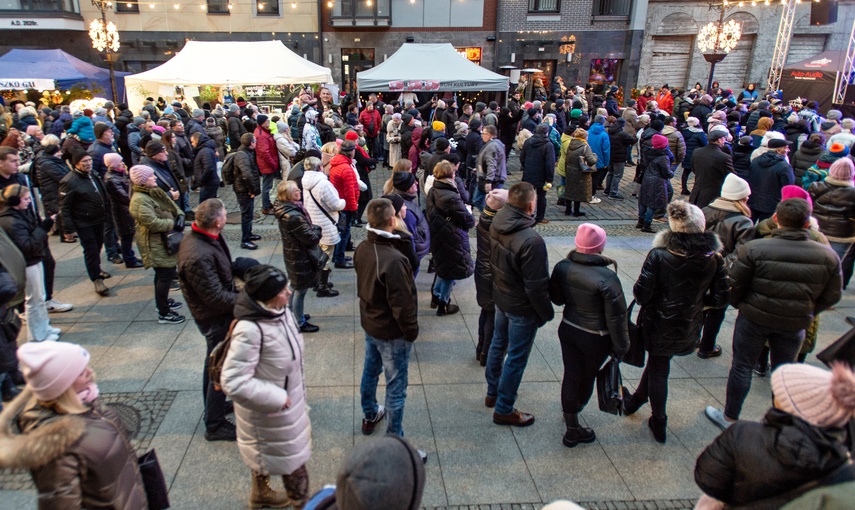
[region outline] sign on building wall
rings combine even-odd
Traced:
[[[86,29],[82,20],[76,20],[61,18],[8,18],[6,19],[0,19],[0,27],[4,30],[78,30],[82,31]]]

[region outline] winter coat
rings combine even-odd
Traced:
[[[810,241],[807,229],[777,228],[769,238],[757,239],[747,243],[737,250],[737,257],[730,271],[731,283],[730,304],[740,310],[740,314],[756,323],[773,325],[781,331],[798,331],[809,326],[815,315],[831,307],[840,299],[842,284],[839,258],[829,247]]]
[[[241,120],[240,113],[236,112],[227,114],[228,132],[229,144],[232,151],[237,151],[241,146],[240,137],[247,132]]]
[[[781,190],[784,186],[793,184],[795,180],[793,169],[785,159],[776,152],[771,151],[763,154],[753,160],[750,167],[748,181],[751,191],[748,204],[752,212],[770,214],[774,212],[781,199]],[[754,216],[760,216],[755,213]]]
[[[629,135],[625,129],[625,124],[615,123],[608,127],[610,149],[612,156],[612,163],[621,163],[625,162],[629,149],[636,142],[635,138]],[[565,137],[570,138],[569,135],[562,134],[562,148]]]
[[[408,193],[404,191],[393,189],[392,192],[402,197],[407,208],[408,217],[412,214],[415,221],[415,228],[411,230],[416,258],[420,260],[429,253],[431,236],[429,223],[422,209],[416,201],[417,199],[416,195]]]
[[[793,124],[787,124],[783,130],[786,140],[791,142],[794,151],[798,149],[803,138],[806,138],[810,133],[804,124],[800,123]]]
[[[535,223],[534,217],[507,202],[496,214],[490,228],[490,258],[493,286],[493,299],[495,306],[506,313],[534,318],[540,326],[554,318],[554,311],[549,298],[549,278],[548,255],[544,240],[533,228]]]
[[[734,173],[741,178],[747,180],[750,171],[751,157],[753,151],[753,147],[749,145],[747,147],[740,144],[734,144],[732,152],[732,161],[734,169]]]
[[[848,183],[837,181],[828,177],[824,182],[812,183],[808,189],[813,202],[813,215],[818,221],[820,231],[825,234],[829,241],[847,243],[855,242],[855,187]]]
[[[565,199],[570,201],[587,202],[591,201],[592,185],[592,177],[590,173],[581,172],[580,157],[584,158],[587,165],[594,166],[597,162],[597,156],[588,145],[584,139],[572,138],[567,145],[567,149],[564,156],[565,190],[564,195]]]
[[[53,225],[53,220],[47,219],[40,222],[30,208],[23,210],[6,207],[0,214],[0,229],[4,230],[23,255],[27,267],[42,263],[48,250],[48,232]]]
[[[467,159],[465,163],[468,169],[472,169],[476,168],[477,160],[480,156],[480,152],[484,145],[484,143],[480,132],[472,129],[466,136],[466,149]],[[508,145],[503,142],[504,145]]]
[[[179,178],[174,169],[168,158],[167,161],[160,162],[145,156],[140,160],[140,164],[147,166],[153,169],[156,177],[158,187],[168,193],[172,190],[179,191],[181,187]]]
[[[356,211],[358,206],[359,198],[360,194],[357,176],[353,169],[352,163],[352,159],[345,155],[338,154],[332,158],[329,175],[329,179],[338,193],[339,197],[343,198],[346,202],[345,211]]]
[[[234,179],[233,188],[236,194],[250,194],[257,197],[261,194],[260,183],[259,170],[257,165],[255,151],[246,146],[243,145],[237,150],[234,161]]]
[[[99,176],[103,179],[107,171],[107,167],[104,161],[104,155],[112,153],[116,153],[110,145],[105,144],[99,140],[90,145],[87,151],[93,160],[92,171],[97,172]]]
[[[125,236],[133,235],[135,231],[135,223],[129,212],[130,200],[130,182],[126,173],[108,170],[104,182],[105,187],[110,199],[111,212],[116,230],[120,237]]]
[[[645,149],[644,154],[646,164],[638,197],[639,203],[647,207],[655,209],[665,209],[669,202],[668,181],[673,177],[674,173],[671,169],[670,161],[667,149],[654,149],[651,147]]]
[[[779,509],[788,500],[779,497],[813,480],[819,479],[835,470],[849,460],[849,453],[845,444],[846,434],[844,430],[836,427],[820,428],[784,411],[771,408],[760,423],[742,420],[733,424],[715,439],[697,458],[694,479],[703,492],[731,506],[761,510]],[[855,476],[855,469],[850,465],[846,470],[849,477]],[[822,508],[812,506],[799,508]]]
[[[547,183],[552,183],[554,176],[555,163],[556,157],[553,145],[548,138],[542,135],[535,135],[525,142],[520,152],[520,157],[521,169],[523,173],[522,177],[522,181],[530,183],[537,189],[541,188]]]
[[[706,231],[716,233],[723,246],[721,254],[725,259],[725,266],[728,270],[736,258],[735,251],[744,244],[754,239],[756,234],[753,222],[738,210],[733,203],[725,200],[718,199],[703,209],[706,221]]]
[[[143,510],[149,508],[135,453],[128,440],[121,419],[113,410],[94,401],[89,410],[79,415],[66,414],[62,415],[31,400],[32,393],[27,389],[0,412],[0,467],[29,470],[36,487],[39,509],[70,510],[84,508]]]
[[[636,108],[632,107],[628,107],[623,110],[621,115],[626,121],[623,130],[635,139],[637,135],[638,130],[643,128],[643,125],[638,120],[638,114]]]
[[[676,159],[673,165],[675,168],[677,163],[682,162],[685,158],[687,151],[687,145],[681,133],[674,126],[665,126],[661,133],[664,136],[668,139],[669,148]]]
[[[692,170],[695,174],[695,182],[690,194],[689,202],[701,208],[705,207],[721,194],[721,188],[726,177],[729,173],[733,173],[733,165],[731,155],[727,154],[717,144],[710,144],[705,147],[699,148],[693,152]],[[752,193],[755,191],[752,185]]]
[[[600,254],[584,254],[574,250],[554,267],[550,280],[549,293],[551,301],[558,306],[564,306],[562,322],[585,331],[599,334],[603,341],[610,342],[612,352],[620,357],[628,351],[630,343],[627,325],[627,306],[620,280],[617,274],[617,265],[615,261]],[[615,269],[608,268],[613,264]]]
[[[209,139],[213,140],[215,144],[215,150],[219,161],[223,161],[226,153],[225,148],[225,137],[222,129],[218,126],[205,126],[205,133]]]
[[[590,128],[587,141],[588,145],[597,157],[596,168],[601,169],[609,166],[611,155],[611,150],[608,136],[603,125],[595,122]]]
[[[217,170],[217,145],[215,141],[203,133],[199,139],[195,151],[195,156],[193,166],[193,173],[195,180],[196,186],[215,186],[220,184],[220,179]]]
[[[693,154],[696,149],[707,146],[708,141],[705,132],[699,128],[688,127],[682,131],[685,144],[685,155],[682,160],[682,164],[684,171],[687,169],[691,170]]]
[[[366,334],[376,339],[383,340],[403,339],[411,342],[415,341],[419,334],[417,293],[413,273],[413,268],[406,253],[412,249],[410,240],[401,236],[367,227],[366,239],[358,244],[353,256],[357,279],[357,292],[359,300],[361,325]]]
[[[437,179],[428,194],[426,205],[426,211],[430,232],[430,249],[434,262],[437,276],[447,280],[461,280],[473,275],[474,268],[469,245],[468,230],[475,226],[474,218],[467,208],[455,184],[445,179]]]
[[[313,224],[321,227],[322,233],[320,244],[330,246],[338,244],[340,237],[336,223],[339,218],[339,212],[346,207],[346,200],[339,197],[338,192],[323,172],[309,171],[304,173],[302,181],[304,191],[303,196],[303,202]],[[332,222],[323,211],[324,211],[334,220]]]
[[[802,186],[802,178],[807,173],[808,169],[815,165],[820,157],[825,152],[825,148],[821,144],[805,140],[796,152],[791,157],[791,162],[793,169],[796,185]]]
[[[82,116],[73,120],[71,126],[67,131],[67,135],[75,135],[83,142],[90,143],[95,141],[95,137],[92,120],[88,117]],[[22,133],[26,132],[26,126],[23,126],[23,129],[19,129]],[[38,125],[34,118],[31,125]]]
[[[493,219],[497,212],[491,208],[486,204],[482,211],[476,227],[476,256],[474,272],[474,278],[476,290],[476,300],[479,306],[484,310],[490,312],[495,311],[495,305],[493,298],[492,268],[490,262],[491,250],[490,229]]]
[[[62,223],[63,234],[71,234],[76,232],[78,228],[82,228],[103,225],[106,219],[107,210],[110,206],[109,199],[100,177],[95,172],[84,173],[75,169],[69,172],[60,182],[60,197],[59,206]]]
[[[499,139],[492,139],[483,145],[476,159],[476,167],[478,179],[492,184],[494,188],[504,183],[507,179],[507,172],[505,146]]]
[[[234,314],[236,321],[221,375],[222,389],[234,402],[237,431],[238,450],[244,463],[254,471],[270,476],[289,475],[307,463],[311,456],[311,427],[308,415],[303,355],[304,349],[303,339],[290,309],[272,310],[263,307],[242,291],[236,300]],[[284,407],[290,398],[290,407]]]
[[[698,118],[700,122],[700,129],[701,127],[705,133],[708,129],[708,122],[707,118],[712,112],[712,108],[705,104],[701,103],[693,108],[690,115],[692,117]]]
[[[704,307],[723,308],[727,302],[728,284],[723,260],[719,253],[722,247],[716,235],[710,232],[698,234],[679,233],[666,230],[656,234],[652,248],[645,260],[639,277],[632,290],[637,302],[642,308],[639,319],[646,350],[653,356],[687,355],[693,353],[699,341]]]
[[[38,174],[42,199],[46,215],[51,216],[59,211],[59,194],[60,182],[70,171],[67,165],[58,157],[49,155],[43,151],[37,156],[38,162]]]
[[[225,316],[232,317],[237,291],[234,283],[233,265],[227,244],[222,235],[215,239],[192,226],[185,233],[177,255],[177,270],[182,292],[189,310],[196,321],[203,321]]]
[[[273,174],[277,174],[280,170],[278,154],[275,141],[269,131],[260,126],[255,129],[254,135],[256,139],[256,160],[260,174],[264,175]]]
[[[379,133],[381,128],[381,117],[379,113],[376,109],[370,112],[366,109],[359,114],[359,121],[363,126],[366,136],[370,138],[376,137]]]
[[[131,154],[132,166],[137,164],[144,153],[140,145],[141,134],[139,126],[132,123],[127,125],[127,141]]]
[[[278,133],[273,136],[275,141],[280,167],[283,176],[287,178],[292,168],[291,159],[297,155],[298,149],[298,145],[282,133]]]
[[[129,210],[136,223],[136,240],[142,259],[145,268],[175,268],[177,263],[176,255],[167,254],[165,244],[161,234],[170,232],[174,229],[175,221],[179,216],[183,216],[183,211],[179,210],[174,201],[161,188],[150,188],[134,184]]]
[[[322,230],[320,226],[312,224],[303,209],[293,202],[277,202],[274,206],[274,214],[277,219],[283,248],[283,255],[290,285],[295,290],[302,290],[317,286],[319,279],[318,261],[314,259],[310,250],[318,245],[322,237]]]

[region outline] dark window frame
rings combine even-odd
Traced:
[[[592,7],[592,21],[602,21],[625,20],[628,22],[632,14],[633,0],[593,0]]]
[[[229,0],[206,0],[207,14],[212,15],[230,15],[231,11],[228,7],[230,3]]]
[[[114,2],[114,9],[117,14],[139,14],[140,12],[139,3],[135,1],[130,3],[129,2]]]
[[[256,16],[271,17],[281,17],[282,13],[281,14],[280,4],[278,0],[255,0]],[[268,6],[275,5],[276,10],[274,11],[270,10]],[[259,4],[264,4],[265,7],[263,9],[259,9]]]
[[[550,13],[548,14],[560,13],[561,5],[561,0],[528,0],[528,13],[533,14],[543,14]],[[550,3],[555,2],[555,7],[551,9],[546,9],[542,7],[542,4]]]

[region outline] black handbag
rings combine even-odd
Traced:
[[[316,245],[307,250],[308,255],[313,265],[316,270],[322,270],[326,265],[329,259],[329,255],[321,249],[320,245]]]
[[[593,167],[588,165],[584,157],[585,156],[579,156],[579,161],[580,171],[583,173],[597,173],[597,169],[594,165]]]
[[[168,494],[168,490],[163,473],[154,448],[146,453],[139,457],[138,462],[140,472],[147,498],[149,510],[162,510],[170,508]]]
[[[624,404],[622,392],[622,378],[620,373],[619,362],[615,357],[611,357],[600,370],[597,375],[596,382],[598,397],[598,404],[601,411],[611,414],[622,415],[624,411]]]
[[[851,367],[855,367],[855,328],[850,329],[826,348],[816,355],[817,358],[828,366],[834,361],[842,361],[846,363]]]
[[[636,322],[634,323],[632,319],[632,312],[636,302],[634,299],[630,304],[627,310],[627,318],[628,334],[630,342],[629,349],[622,359],[622,362],[634,366],[641,368],[645,367],[645,359],[646,353],[644,347],[644,342],[642,336],[641,326]],[[639,311],[638,319],[640,322],[641,314]]]
[[[181,243],[183,239],[184,235],[183,231],[173,230],[174,231],[166,232],[162,233],[162,238],[165,245],[165,248],[168,255],[176,255],[178,252]]]

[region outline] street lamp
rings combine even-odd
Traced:
[[[101,12],[101,19],[93,19],[89,26],[89,35],[94,49],[99,52],[104,52],[106,61],[108,62],[112,94],[112,99],[115,105],[118,103],[116,85],[114,71],[114,65],[119,57],[118,51],[120,46],[118,29],[112,21],[107,22],[106,17],[106,10],[112,6],[112,1],[104,0],[92,0],[92,4]]]
[[[711,64],[707,90],[708,92],[712,87],[713,77],[716,64],[724,59],[726,55],[736,47],[741,37],[742,26],[732,19],[724,24],[724,19],[725,7],[721,6],[719,22],[711,22],[702,27],[698,35],[697,42],[698,47],[703,53],[705,60]]]

